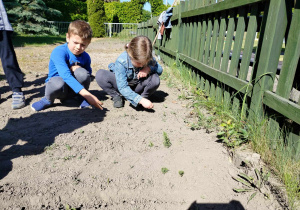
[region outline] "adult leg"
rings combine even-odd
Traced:
[[[135,87],[134,91],[139,94],[143,97],[145,98],[149,98],[158,88],[160,84],[160,79],[158,74],[153,74],[146,78],[147,79],[140,80],[140,83]]]
[[[13,46],[11,39],[11,36],[12,32],[10,31],[0,31],[0,55],[2,63],[3,68],[9,85],[13,92],[21,92],[21,88],[23,87],[23,74],[19,66]]]

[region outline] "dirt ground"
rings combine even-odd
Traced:
[[[57,99],[54,106],[40,112],[33,112],[30,107],[32,103],[39,100],[44,94],[44,81],[46,77],[48,61],[51,51],[57,45],[15,48],[21,68],[26,74],[24,92],[26,96],[26,107],[12,111],[11,106],[11,92],[4,78],[2,67],[0,67],[0,95],[0,209],[159,209],[166,210],[199,209],[282,209],[275,199],[265,199],[262,194],[258,194],[248,203],[250,193],[234,193],[233,188],[243,187],[231,177],[241,172],[232,162],[225,148],[217,142],[216,131],[208,134],[203,130],[191,130],[187,125],[190,120],[189,115],[188,101],[178,99],[179,91],[175,88],[168,87],[165,81],[161,81],[161,86],[151,99],[154,103],[154,109],[150,111],[140,111],[133,109],[127,101],[124,108],[114,109],[111,101],[93,80],[90,89],[104,104],[105,110],[87,109],[78,109],[79,103],[75,101],[63,106]],[[87,51],[92,59],[93,75],[99,69],[107,69],[107,65],[116,59],[123,50],[125,41],[110,39],[99,39],[92,42]],[[163,145],[165,131],[172,144],[168,149]],[[169,172],[162,174],[162,168],[167,168]],[[184,171],[183,177],[179,175],[179,171]]]

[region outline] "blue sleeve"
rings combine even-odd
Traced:
[[[58,74],[70,87],[76,93],[80,92],[84,88],[75,78],[72,74],[67,63],[68,59],[67,57],[67,53],[65,51],[58,48],[56,48],[56,50],[55,48],[51,54],[50,59],[51,60],[53,61],[54,67],[58,73]]]
[[[160,64],[154,59],[152,59],[154,60],[149,63],[149,68],[150,66],[151,72],[152,74],[157,73],[159,75],[161,75],[163,71],[163,70]]]
[[[119,91],[129,102],[135,106],[137,106],[137,105],[142,98],[139,94],[135,93],[129,86],[127,80],[126,70],[124,66],[118,62],[115,62],[115,68],[114,66],[115,71],[114,71],[116,78],[117,86]]]
[[[87,62],[85,64],[84,68],[88,71],[90,75],[92,74],[91,61],[91,59],[89,55],[87,54],[86,53],[86,58]]]

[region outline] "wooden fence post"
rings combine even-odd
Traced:
[[[277,69],[278,62],[281,51],[283,38],[284,38],[287,22],[286,7],[285,0],[270,0],[269,6],[265,12],[264,18],[267,18],[264,26],[264,19],[263,21],[260,34],[260,36],[264,38],[259,43],[258,49],[262,49],[257,53],[257,58],[256,62],[258,62],[257,69],[255,76],[255,81],[253,90],[252,95],[250,108],[249,115],[251,119],[260,119],[263,115],[263,95],[266,90],[271,90],[274,82],[275,76]]]

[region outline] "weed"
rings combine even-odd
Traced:
[[[166,132],[163,132],[163,136],[164,140],[163,143],[166,148],[168,148],[172,145],[170,140]]]
[[[82,130],[79,132],[83,134],[84,132],[84,130]]]
[[[184,171],[181,170],[178,172],[181,177],[184,175]]]
[[[164,175],[165,174],[170,170],[164,167],[161,169],[161,171]]]
[[[155,146],[154,145],[151,141],[148,146],[151,147]]]
[[[248,142],[248,132],[244,129],[240,128],[240,126],[238,126],[230,120],[229,119],[226,123],[222,123],[221,126],[221,130],[217,135],[218,138],[229,147],[235,147],[247,142]]]
[[[233,179],[239,182],[245,186],[244,188],[236,189],[238,188],[233,189],[234,191],[238,193],[243,192],[253,192],[250,197],[249,196],[248,202],[254,198],[258,192],[263,194],[265,198],[270,198],[270,196],[266,189],[264,188],[267,182],[270,175],[271,174],[263,169],[260,170],[256,169],[255,170],[256,177],[254,178],[243,173],[238,174],[238,177],[233,177]]]

